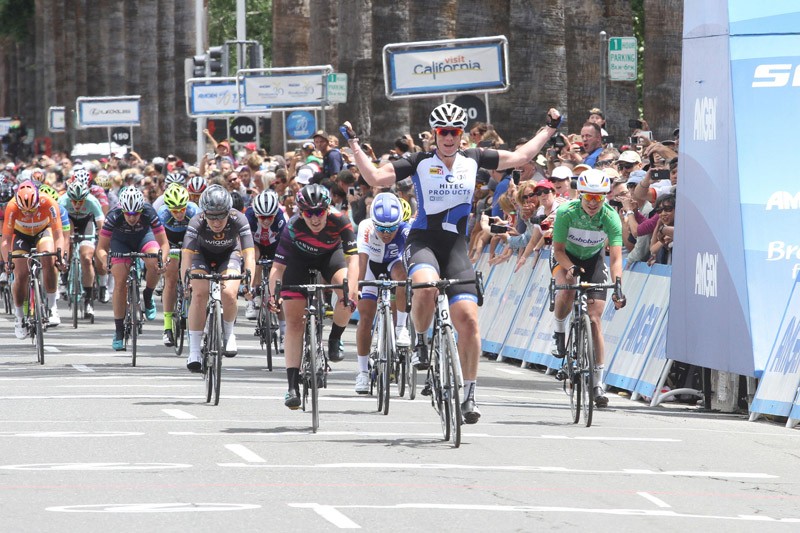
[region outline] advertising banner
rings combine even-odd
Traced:
[[[530,320],[525,313],[526,309],[530,304],[529,290],[532,286],[529,282],[534,270],[530,268],[525,268],[519,272],[512,274],[504,296],[508,297],[505,306],[513,306],[515,311],[505,341],[499,355],[504,357],[521,360],[530,340],[535,322]],[[513,256],[509,263],[515,263]]]
[[[631,321],[651,269],[646,263],[638,262],[633,262],[626,265],[623,275],[623,292],[628,300],[625,307],[619,310],[615,309],[612,299],[608,296],[602,318],[602,324],[604,341],[606,368],[609,369],[609,363],[612,359],[619,343]]]
[[[76,104],[78,122],[77,127],[84,128],[126,126],[140,126],[140,95],[132,96],[106,97],[77,97]]]
[[[51,132],[64,132],[66,128],[66,115],[64,107],[51,106],[48,110],[48,130]]]
[[[516,308],[509,305],[507,291],[515,263],[511,261],[507,261],[493,267],[491,279],[487,284],[485,292],[484,307],[488,307],[487,312],[483,317],[485,319],[479,326],[484,335],[482,342],[483,351],[499,354],[501,348],[513,320]]]
[[[266,110],[273,108],[296,107],[318,107],[322,105],[327,74],[323,75],[316,73],[299,73],[295,74],[271,75],[249,75],[238,77],[241,89],[240,111]]]
[[[665,367],[669,362],[666,356],[667,329],[669,316],[666,316],[655,336],[655,340],[650,350],[650,354],[638,379],[633,390],[645,398],[653,398],[659,381]]]
[[[220,115],[233,115],[239,113],[239,100],[235,78],[201,78],[187,80],[186,86],[187,108],[188,115],[193,118]]]
[[[10,117],[2,117],[4,118],[0,118],[0,136],[4,136],[4,135],[8,134],[9,131],[11,126],[12,120]]]
[[[526,300],[530,300],[527,314],[520,313],[520,317],[532,322],[535,328],[528,347],[523,358],[526,362],[543,365],[553,368],[560,368],[560,360],[553,357],[551,353],[553,347],[554,315],[549,309],[550,302],[549,295],[549,288],[551,276],[550,267],[550,256],[552,251],[548,247],[542,250],[529,284],[530,288],[526,296]]]

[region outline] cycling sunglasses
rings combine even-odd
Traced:
[[[131,217],[141,215],[142,211],[128,211],[124,214]]]
[[[375,229],[379,232],[389,234],[394,232],[398,229],[399,225],[395,224],[396,225],[389,226],[385,226],[375,225]]]
[[[206,212],[205,217],[209,220],[217,221],[225,219],[228,215],[229,214],[227,211],[220,213],[210,213]]]
[[[256,215],[257,218],[261,220],[275,219],[275,215]]]
[[[589,202],[602,202],[605,200],[606,196],[605,194],[600,194],[582,193],[581,195],[583,199]]]
[[[459,137],[463,134],[463,130],[459,128],[435,128],[437,135],[444,137],[451,135],[455,137]]]
[[[304,216],[308,218],[317,217],[323,216],[322,215],[327,212],[327,208],[318,208],[314,209],[302,210],[303,217]]]

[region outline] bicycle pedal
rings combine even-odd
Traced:
[[[426,384],[423,388],[420,393],[423,396],[431,396],[432,392],[432,390],[429,384]]]
[[[558,370],[555,375],[555,379],[558,381],[565,381],[567,377],[566,371],[565,373],[564,370]]]

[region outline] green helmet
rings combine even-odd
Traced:
[[[189,199],[189,194],[186,188],[182,185],[174,181],[166,190],[164,194],[164,204],[170,209],[181,209],[187,206]]]
[[[51,186],[46,184],[39,185],[39,193],[50,197],[58,203],[59,195],[57,191]]]

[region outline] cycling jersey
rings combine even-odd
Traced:
[[[100,202],[92,195],[87,196],[83,204],[78,207],[74,205],[71,199],[66,194],[60,197],[58,204],[62,211],[66,211],[69,217],[75,220],[83,220],[92,217],[95,219],[104,217]]]
[[[442,230],[465,235],[476,183],[477,168],[496,169],[499,163],[499,155],[496,150],[475,148],[456,152],[453,168],[448,168],[439,158],[436,152],[417,152],[392,162],[396,176],[396,182],[411,176],[415,188],[418,205],[417,215],[412,224],[412,230]]]
[[[104,189],[98,185],[94,184],[90,186],[90,192],[93,197],[98,201],[101,207],[109,207],[110,205],[108,197]]]
[[[50,226],[55,230],[63,230],[62,217],[58,205],[54,199],[42,194],[39,198],[39,203],[35,211],[30,214],[26,214],[21,211],[18,206],[14,198],[7,204],[4,218],[3,229],[3,235],[6,236],[13,233],[31,236],[37,235]]]
[[[607,203],[603,203],[602,207],[598,213],[590,217],[582,208],[580,198],[564,204],[557,210],[553,228],[553,243],[565,243],[566,252],[582,260],[588,259],[597,254],[603,249],[607,238],[610,246],[622,246],[622,230],[619,216],[613,208]]]
[[[165,204],[164,198],[164,194],[162,194],[152,202],[152,204],[154,208],[158,213]]]
[[[297,253],[311,258],[329,254],[340,246],[347,257],[357,253],[356,240],[349,218],[334,208],[329,208],[326,225],[320,232],[315,234],[310,230],[302,216],[298,213],[291,218],[281,235],[274,261],[283,264],[287,264],[287,258]]]
[[[359,254],[366,254],[370,263],[377,263],[384,264],[391,263],[401,258],[410,229],[410,224],[406,222],[401,222],[393,239],[386,245],[375,232],[373,219],[366,219],[360,223],[358,227],[357,248]]]
[[[268,228],[264,228],[259,222],[252,207],[248,207],[244,213],[247,218],[256,244],[263,248],[267,248],[272,247],[273,251],[276,247],[283,229],[287,223],[286,217],[283,207],[279,209],[272,223]]]
[[[213,259],[220,259],[242,250],[254,248],[252,232],[244,214],[231,208],[225,227],[219,232],[215,232],[210,228],[203,212],[196,214],[191,220],[187,228],[183,242],[183,248]]]
[[[134,226],[129,225],[125,219],[124,213],[119,206],[108,213],[100,235],[110,237],[119,234],[132,235],[145,233],[152,230],[153,234],[164,232],[164,228],[159,219],[153,207],[149,204],[145,203],[140,217]]]
[[[193,202],[188,202],[184,218],[180,221],[176,220],[166,205],[162,205],[157,211],[158,216],[166,231],[168,242],[171,244],[179,245],[183,240],[191,219],[200,211],[199,207]]]

